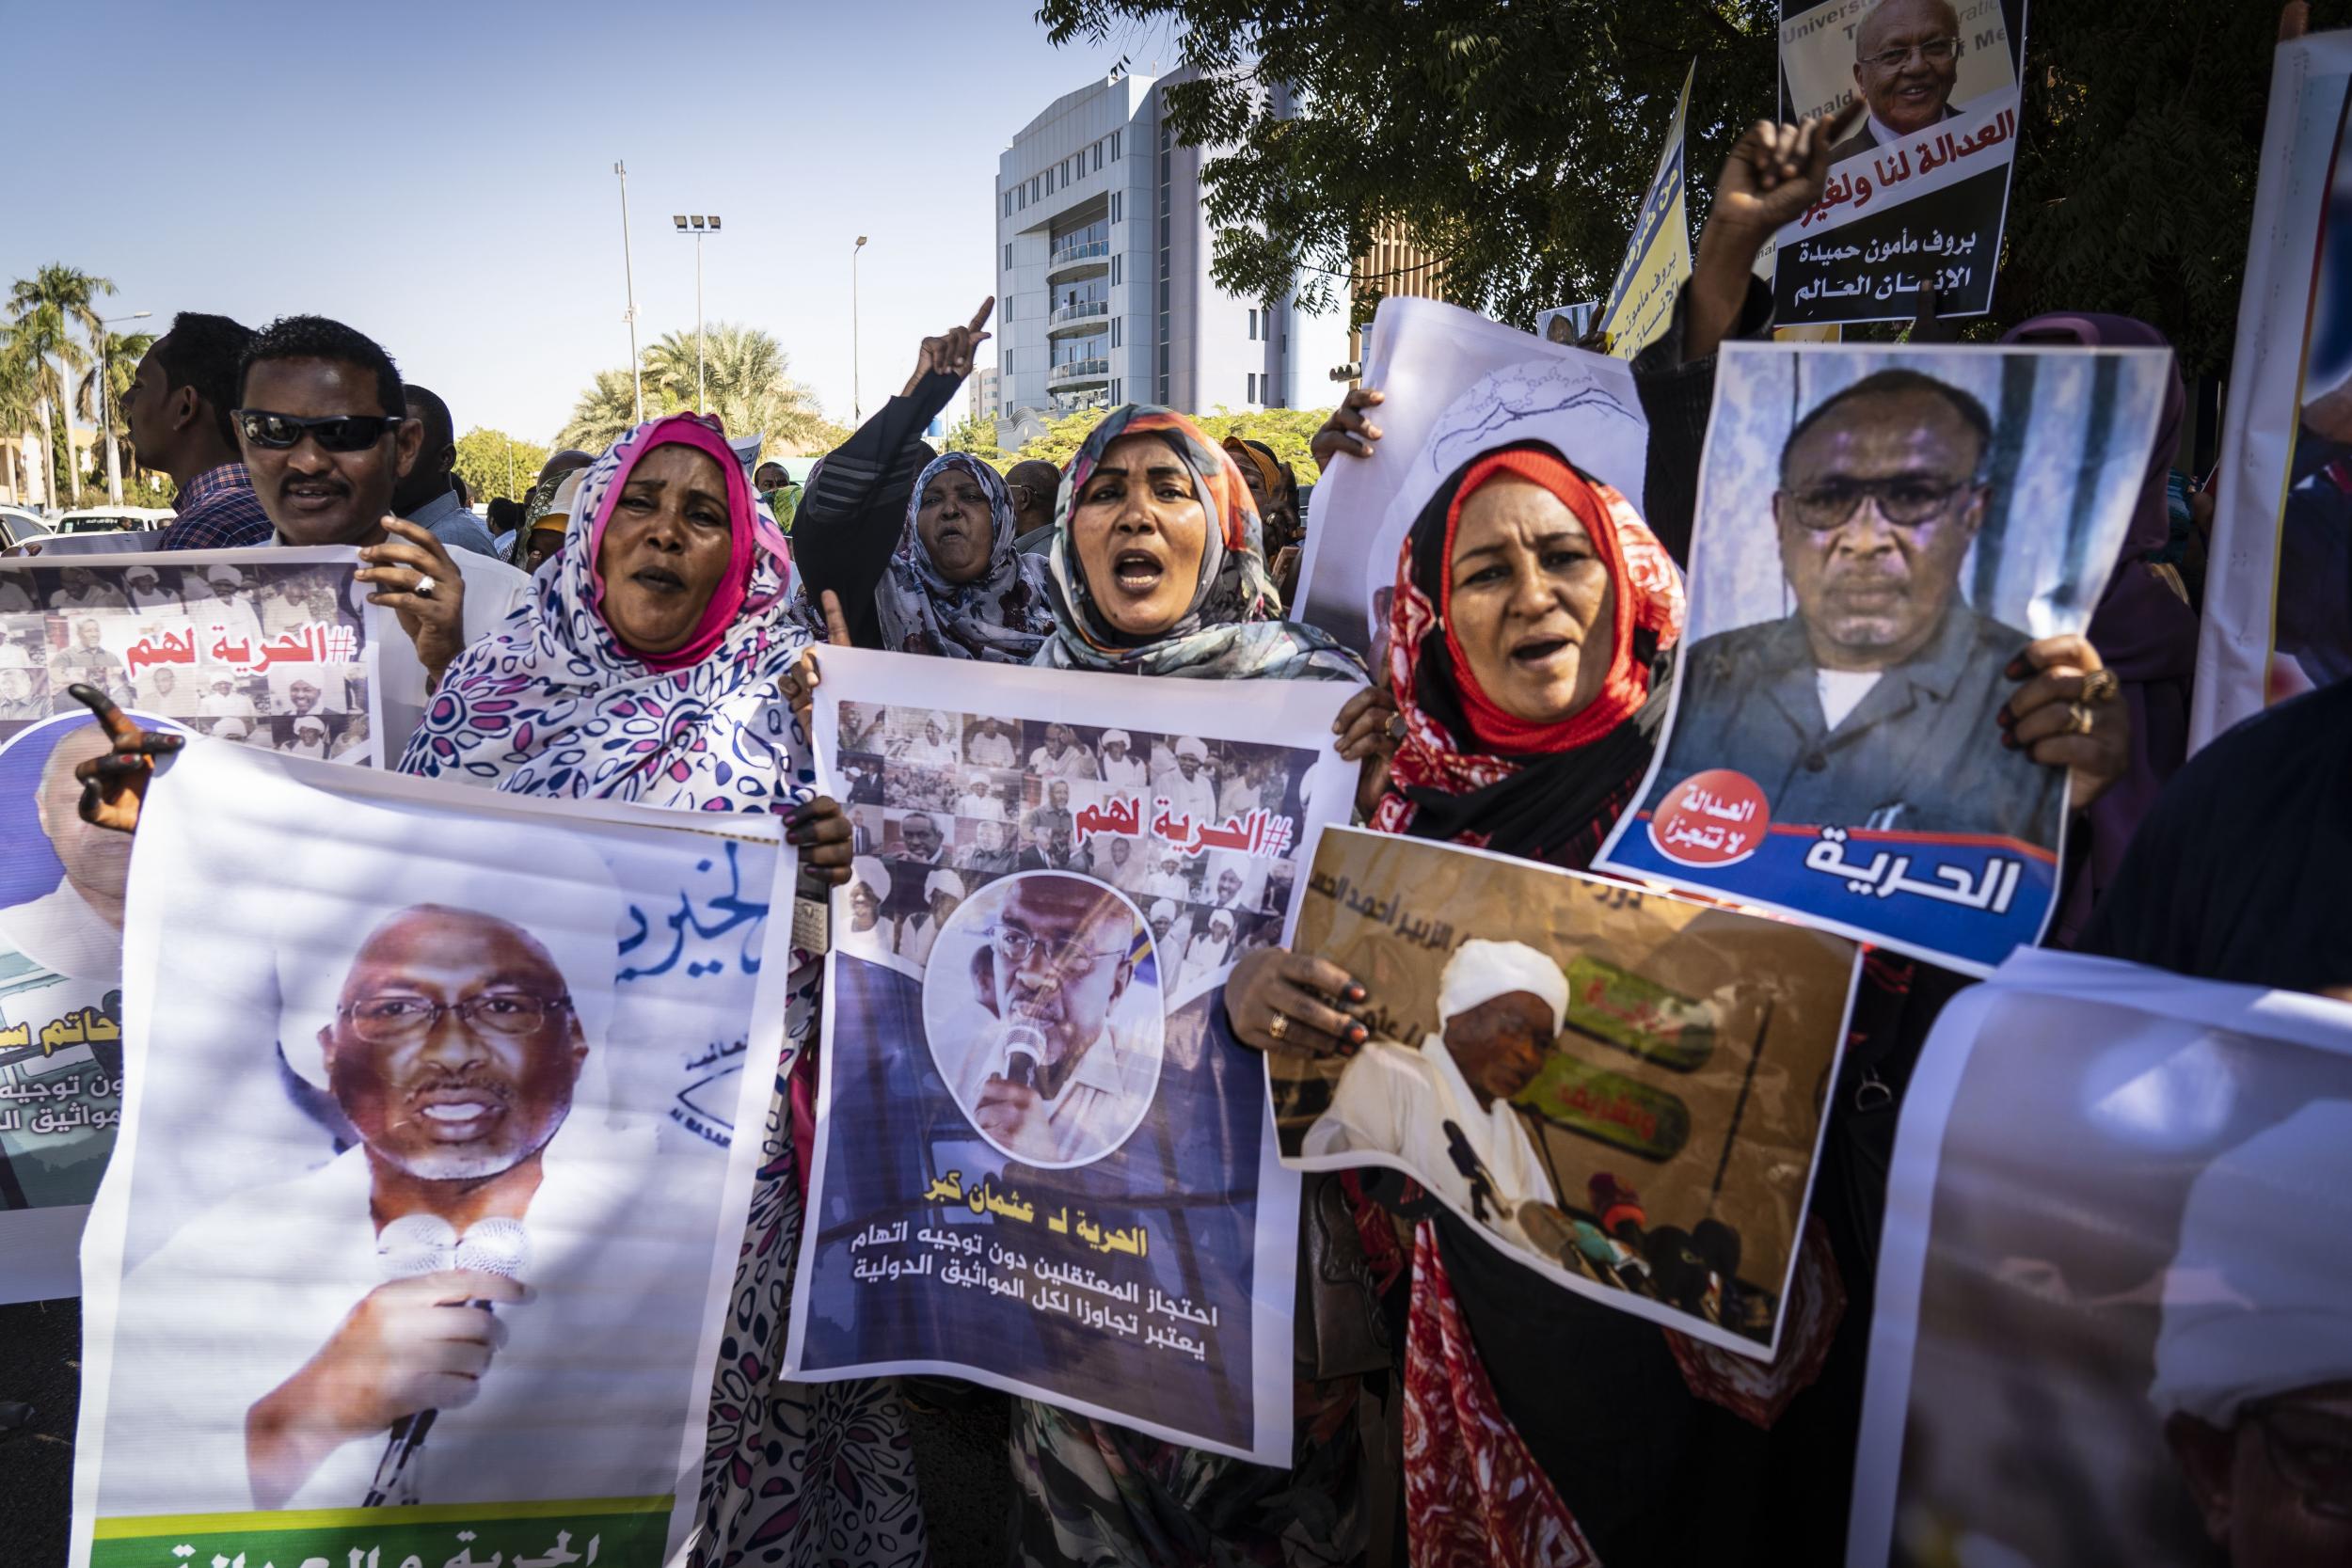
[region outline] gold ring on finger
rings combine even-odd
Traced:
[[[2082,701],[2091,705],[2104,704],[2115,698],[2120,693],[2121,680],[2113,670],[2104,668],[2090,673],[2085,680],[2082,692]]]
[[[2088,736],[2093,732],[2093,717],[2090,708],[2082,703],[2069,704],[2069,733],[2079,736]]]
[[[1289,1017],[1278,1011],[1273,1013],[1267,1031],[1270,1038],[1279,1043],[1285,1040],[1290,1023]]]

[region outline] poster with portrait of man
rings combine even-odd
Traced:
[[[757,1127],[771,1105],[783,1031],[785,952],[765,953],[769,894],[792,869],[773,821],[507,796],[196,740],[150,791],[127,898],[121,1053],[128,1093],[119,1144],[85,1237],[85,1375],[74,1475],[73,1564],[110,1568],[191,1561],[504,1560],[660,1564],[676,1560],[693,1528],[712,1376],[759,1153],[758,1140],[713,1138],[676,1097],[681,1055],[737,1067],[716,1116]]]
[[[1702,465],[1686,629],[1677,648],[1671,711],[1635,809],[1621,816],[1595,866],[1775,910],[1978,974],[2041,935],[2059,883],[2069,775],[2008,741],[2003,716],[2030,669],[2013,664],[2033,641],[2084,631],[2122,545],[2151,454],[2169,366],[2166,350],[2010,347],[1914,350],[1739,343],[1724,347]],[[2067,692],[2066,721],[2088,734],[2095,693]]]
[[[1991,310],[2020,120],[2020,79],[2026,31],[2026,0],[1783,0],[1779,27],[1784,119],[1795,120],[1861,103],[1861,114],[1831,150],[1832,163],[1819,201],[1776,235],[1773,283],[1775,322],[1782,326],[1910,319],[1920,313],[1928,289],[1941,316],[1979,315]]]
[[[1759,1362],[1773,1358],[1792,1315],[1833,1310],[1820,1289],[1799,1280],[1804,1211],[1854,985],[1856,944],[1839,936],[1452,845],[1336,827],[1323,832],[1300,904],[1294,948],[1338,965],[1366,989],[1370,1039],[1351,1054],[1267,1054],[1267,1075],[1285,1163],[1307,1171],[1380,1165],[1405,1172],[1513,1259],[1573,1291]]]
[[[1910,1079],[1893,1153],[1848,1539],[1848,1568],[1895,1563],[2134,1564],[2134,1568],[2280,1568],[2352,1561],[2352,1256],[2338,1243],[2352,1227],[2352,1004],[2199,980],[2108,959],[2027,949],[1944,1009]]]
[[[354,552],[345,548],[267,548],[108,555],[44,564],[44,557],[0,561],[0,739],[51,715],[86,711],[69,693],[72,684],[88,684],[120,705],[170,719],[195,733],[295,756],[383,766],[377,665],[388,634],[405,662],[415,663],[406,640],[387,611],[365,604]]]
[[[1357,771],[1331,749],[1328,725],[1353,689],[1335,683],[1257,683],[1242,703],[1222,684],[968,664],[829,649],[816,707],[816,750],[827,768],[961,737],[970,807],[898,807],[884,766],[880,836],[834,900],[817,1135],[786,1367],[805,1381],[922,1371],[966,1378],[1176,1441],[1271,1465],[1289,1463],[1298,1179],[1279,1165],[1257,1054],[1232,1039],[1221,986],[1243,952],[1281,942],[1299,862],[1317,827],[1348,812]]]
[[[2191,743],[2198,746],[2273,703],[2352,676],[2352,35],[2332,31],[2281,43],[2277,51],[2216,486],[2196,676],[2191,695]]]

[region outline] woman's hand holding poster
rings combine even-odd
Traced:
[[[1284,1162],[1307,1170],[1382,1165],[1405,1171],[1513,1258],[1571,1290],[1748,1357],[1769,1359],[1783,1340],[1828,1085],[1834,1081],[1855,975],[1855,944],[1803,927],[1686,902],[1528,862],[1405,837],[1334,828],[1318,844],[1293,945],[1342,968],[1366,989],[1370,1040],[1346,1056],[1266,1055]]]
[[[1279,1465],[1292,1453],[1291,1368],[1298,1181],[1278,1164],[1258,1059],[1227,1034],[1221,984],[1240,954],[1281,942],[1304,845],[1346,809],[1355,772],[1323,738],[1350,688],[1322,683],[1257,687],[1244,705],[1212,683],[1157,682],[1144,727],[1130,679],[828,650],[815,718],[829,788],[850,807],[858,855],[851,882],[835,895],[811,1208],[787,1354],[791,1375],[815,1381],[901,1371],[948,1372],[1199,1447]]]
[[[1956,348],[1918,351],[1726,343],[1702,466],[1687,629],[1677,651],[1673,707],[1647,780],[1594,865],[1772,910],[1979,974],[2043,931],[2060,878],[2071,778],[2094,778],[2120,707],[2111,677],[2089,671],[2073,643],[2088,624],[2128,526],[2154,439],[2168,356],[2162,350]],[[2037,673],[2029,643],[2052,660]]]
[[[692,1530],[706,1441],[705,1415],[759,1150],[755,1137],[723,1146],[680,1107],[680,1083],[696,1061],[738,1069],[699,1074],[702,1115],[757,1127],[773,1096],[787,963],[760,895],[793,869],[773,820],[541,800],[303,762],[200,739],[169,766],[148,796],[131,875],[123,962],[125,1120],[86,1234],[85,1371],[74,1473],[74,1568],[145,1568],[178,1561],[436,1561],[650,1564],[674,1560]]]

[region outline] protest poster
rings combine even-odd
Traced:
[[[1590,331],[1600,307],[1600,301],[1584,301],[1537,311],[1535,332],[1538,337],[1551,343],[1574,346]]]
[[[32,557],[0,562],[0,1303],[76,1294],[80,1230],[113,1144],[120,1108],[120,930],[129,840],[80,822],[72,766],[105,750],[103,732],[67,689],[80,681],[99,688],[150,726],[239,739],[249,746],[365,765],[380,761],[369,719],[374,681],[369,621],[336,600],[353,566],[349,551],[272,550],[95,557],[68,566]],[[139,542],[151,535],[88,535]]]
[[[2191,716],[2191,744],[2198,747],[2269,704],[2352,674],[2352,156],[2347,156],[2347,87],[2352,86],[2352,35],[2335,31],[2282,42],[2276,55],[2218,467]]]
[[[1266,1055],[1284,1163],[1308,1171],[1380,1164],[1406,1172],[1515,1259],[1573,1291],[1752,1358],[1770,1359],[1779,1344],[1829,1089],[1834,1083],[1856,973],[1854,942],[1804,927],[1707,906],[1479,849],[1335,827],[1317,845],[1292,945],[1340,966],[1367,989],[1371,1040],[1352,1056]]]
[[[72,1568],[144,1568],[184,1561],[521,1561],[656,1567],[677,1558],[695,1522],[707,1406],[759,1151],[756,1138],[723,1148],[679,1106],[677,1085],[691,1060],[735,1063],[730,1119],[757,1126],[772,1096],[783,1028],[782,951],[764,949],[767,889],[789,883],[792,861],[772,820],[522,797],[289,758],[200,739],[168,766],[149,795],[131,875],[124,960],[125,1117],[85,1240],[85,1365],[74,1480]]]
[[[1636,224],[1602,311],[1600,325],[1612,355],[1629,360],[1666,331],[1681,287],[1692,276],[1692,262],[1686,202],[1686,120],[1696,61],[1687,71],[1653,178],[1647,186]]]
[[[1688,610],[1666,728],[1634,810],[1620,817],[1595,867],[1772,909],[1979,974],[2042,933],[2055,898],[2068,810],[2066,774],[2004,745],[1999,715],[2019,685],[2006,671],[2030,641],[2084,629],[2118,552],[2150,458],[2169,361],[2167,350],[1957,347],[1923,350],[1745,343],[1724,345],[1701,471]]]
[[[102,689],[119,705],[174,720],[196,733],[305,757],[383,764],[375,701],[377,653],[388,629],[405,650],[406,641],[382,610],[355,602],[357,555],[346,548],[262,548],[205,552],[104,555],[48,565],[39,558],[0,560],[0,740],[51,715],[85,711],[67,689],[77,681]]]
[[[1296,614],[1361,654],[1385,637],[1388,602],[1393,594],[1398,553],[1414,517],[1451,470],[1478,451],[1480,439],[1501,423],[1526,420],[1530,437],[1549,440],[1642,510],[1648,428],[1629,368],[1624,361],[1545,341],[1442,302],[1391,295],[1381,300],[1366,340],[1362,384],[1385,393],[1372,416],[1384,434],[1370,456],[1335,460],[1314,490]]]
[[[1280,942],[1301,857],[1316,828],[1348,811],[1357,768],[1339,760],[1327,726],[1353,689],[1339,683],[1259,682],[1242,703],[1219,684],[957,663],[829,649],[817,705],[817,750],[857,832],[855,878],[834,899],[815,1159],[786,1366],[805,1381],[922,1371],[963,1377],[1184,1444],[1272,1465],[1289,1464],[1298,1179],[1279,1165],[1258,1053],[1232,1041],[1222,1013],[1222,982],[1240,954]],[[1149,689],[1152,728],[1133,725],[1140,690]]]
[[[1892,1159],[1846,1558],[1847,1564],[2126,1564],[2143,1568],[2352,1561],[2352,1260],[2339,1242],[2352,1227],[2352,1006],[2325,998],[2197,981],[2128,963],[2028,949],[1945,1008],[1909,1082]]]
[[[2021,65],[2026,35],[2025,0],[1783,0],[1778,30],[1785,119],[1834,113],[1860,96],[1866,112],[1834,149],[1820,200],[1775,236],[1774,321],[1783,325],[1914,319],[1932,289],[1937,315],[1981,315],[1991,310],[2019,127]]]

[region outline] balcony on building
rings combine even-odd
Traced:
[[[1058,306],[1049,313],[1047,326],[1049,337],[1068,336],[1092,330],[1109,316],[1111,303],[1105,298],[1096,299],[1083,299]]]
[[[1109,375],[1109,361],[1106,356],[1072,360],[1051,366],[1047,379],[1048,388],[1057,392],[1068,391],[1096,385],[1107,386]]]
[[[1046,276],[1049,286],[1108,276],[1111,245],[1106,200],[1099,197],[1054,224],[1049,234],[1050,245]]]

